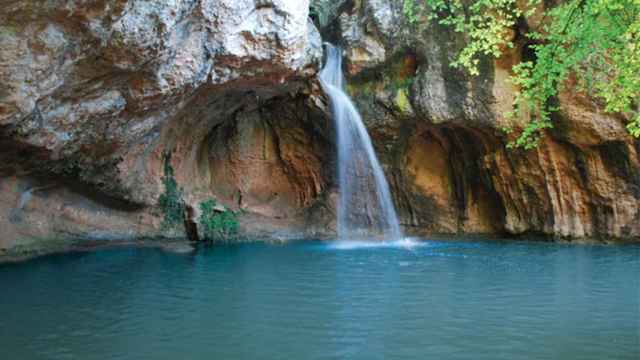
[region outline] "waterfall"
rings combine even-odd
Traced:
[[[342,72],[342,51],[330,44],[325,43],[326,53],[326,62],[320,73],[320,81],[326,94],[330,99],[337,133],[339,194],[338,213],[338,235],[340,239],[360,239],[370,236],[377,236],[391,240],[399,240],[402,236],[394,205],[391,199],[389,187],[361,117],[351,100],[344,90],[344,78]]]

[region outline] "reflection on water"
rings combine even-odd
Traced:
[[[575,246],[535,243],[466,242],[413,242],[411,246],[395,245],[350,247],[340,243],[300,242],[281,246],[250,244],[203,249],[188,255],[169,254],[156,249],[116,249],[90,253],[57,255],[25,263],[0,266],[0,348],[5,359],[417,359],[640,359],[640,246]]]

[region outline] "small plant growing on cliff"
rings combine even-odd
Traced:
[[[199,221],[203,234],[203,238],[207,240],[224,239],[228,239],[237,235],[239,226],[237,215],[237,213],[224,207],[218,207],[214,199],[210,199],[200,204],[201,215]]]
[[[513,67],[511,81],[519,90],[515,95],[511,121],[525,121],[517,126],[517,137],[509,146],[533,149],[547,130],[553,127],[553,114],[559,111],[557,101],[561,91],[571,84],[572,79],[576,80],[578,90],[603,103],[604,111],[621,115],[627,120],[627,129],[632,136],[640,138],[640,43],[640,0],[568,0],[553,2],[538,0],[517,1],[513,0],[403,0],[403,10],[409,21],[414,23],[422,19],[450,27],[456,32],[463,34],[469,40],[452,63],[454,67],[465,69],[472,75],[479,74],[480,58],[485,57],[500,58],[506,49],[516,49],[520,45],[531,54]],[[537,19],[542,19],[537,29],[522,25],[531,20],[535,23]]]
[[[166,151],[163,155],[164,169],[164,174],[162,180],[164,187],[164,193],[159,198],[159,205],[163,213],[164,218],[163,223],[163,228],[168,229],[175,229],[183,224],[185,206],[182,197],[182,189],[178,187],[177,181],[175,180],[173,167],[171,165],[171,153]]]

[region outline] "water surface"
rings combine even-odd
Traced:
[[[19,264],[0,265],[0,349],[3,359],[466,359],[640,359],[640,246],[594,246],[524,243],[437,241],[381,246],[307,241],[280,245],[258,243],[201,249],[192,254],[174,254],[147,248],[124,248],[51,256]]]

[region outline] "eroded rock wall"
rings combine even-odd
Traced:
[[[563,238],[621,238],[636,240],[640,237],[638,182],[640,167],[638,144],[624,129],[624,120],[603,112],[595,100],[573,90],[563,92],[558,100],[561,110],[554,120],[556,126],[535,151],[506,150],[509,138],[502,130],[516,89],[508,82],[510,66],[527,54],[525,44],[517,35],[520,29],[512,29],[517,46],[495,61],[483,59],[480,64],[480,76],[473,77],[449,65],[464,45],[464,36],[424,20],[410,25],[403,14],[401,0],[364,0],[345,2],[320,29],[324,36],[344,47],[351,93],[361,109],[391,182],[403,225],[418,232],[523,234],[536,233]],[[540,19],[520,26],[537,27]],[[314,1],[312,5],[322,7],[322,1]],[[569,80],[566,89],[576,89]]]
[[[322,53],[320,35],[308,17],[309,2],[284,0],[191,0],[159,1],[137,0],[108,0],[100,1],[0,1],[0,137],[0,177],[3,184],[1,211],[23,215],[3,218],[0,249],[41,240],[70,237],[97,237],[98,232],[115,237],[159,235],[160,216],[156,204],[162,190],[163,152],[173,151],[172,164],[189,206],[197,210],[199,201],[213,197],[226,205],[270,218],[304,217],[303,212],[327,186],[327,168],[321,166],[332,152],[326,149],[331,127],[318,88],[309,82],[319,67]]]

